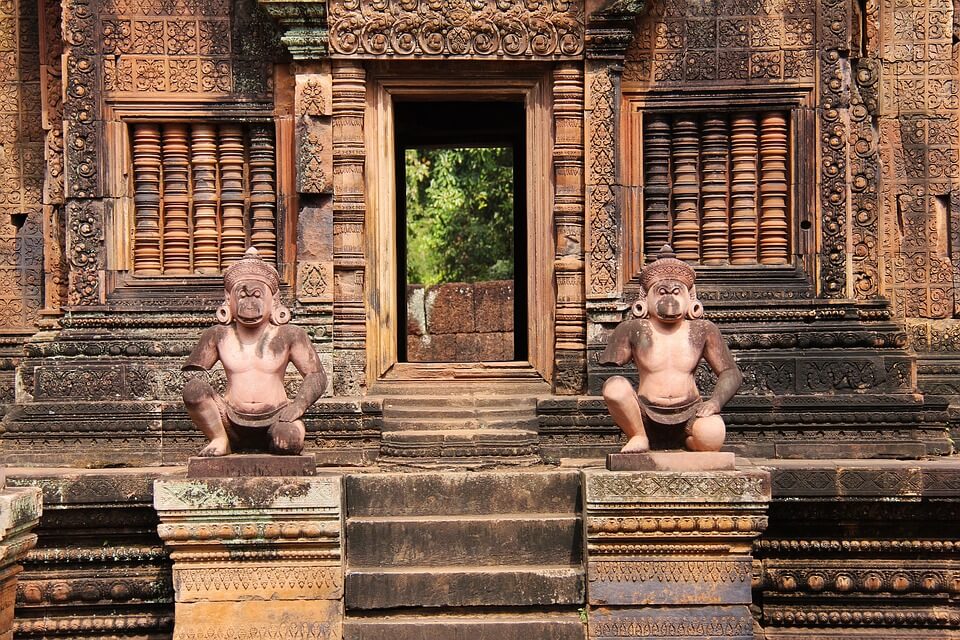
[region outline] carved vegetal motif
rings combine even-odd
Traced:
[[[587,250],[586,255],[587,299],[604,299],[614,297],[617,293],[619,277],[619,241],[618,237],[619,211],[617,200],[615,153],[616,126],[615,109],[616,89],[615,84],[618,80],[611,69],[606,66],[596,66],[587,73],[587,107],[589,111],[587,119],[587,173],[586,177],[587,209]]]
[[[69,200],[67,206],[67,222],[69,226],[68,247],[68,260],[71,267],[70,278],[69,303],[79,305],[97,304],[101,302],[101,286],[100,282],[103,265],[103,216],[102,203],[90,200]]]
[[[276,256],[276,196],[273,138],[270,127],[261,125],[246,127],[235,124],[138,123],[131,126],[135,200],[134,269],[138,275],[180,275],[192,273],[217,273],[239,259],[251,242],[263,254]],[[245,213],[248,199],[251,213]]]
[[[99,75],[95,27],[96,4],[90,0],[71,0],[64,5],[64,39],[66,43],[64,116],[65,120],[65,180],[67,196],[78,198],[88,198],[101,196],[101,160],[99,146],[100,135],[99,116]]]
[[[582,0],[540,0],[533,2],[474,0],[467,2],[439,3],[426,0],[388,0],[384,2],[371,2],[367,0],[334,0],[330,5],[330,48],[336,54],[358,56],[421,56],[454,55],[458,56],[573,57],[582,53],[584,44],[584,19]]]
[[[704,618],[692,614],[692,612],[650,614],[642,615],[632,612],[623,612],[604,615],[597,620],[591,619],[591,637],[601,639],[612,638],[675,637],[747,638],[753,634],[752,620],[748,617],[728,615],[717,615]]]
[[[588,479],[586,491],[588,501],[599,504],[638,501],[647,501],[671,496],[675,499],[682,495],[686,500],[707,499],[714,501],[751,501],[764,500],[765,491],[762,477],[719,473],[707,475],[691,475],[662,473],[657,475],[648,475],[637,478],[626,475],[617,475],[593,476]]]
[[[717,584],[724,583],[749,582],[752,574],[750,563],[739,560],[697,560],[671,561],[663,559],[637,561],[600,561],[591,563],[590,582],[619,582],[704,583]]]

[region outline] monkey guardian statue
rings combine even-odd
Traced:
[[[664,245],[655,261],[645,267],[640,275],[641,295],[633,307],[633,318],[624,321],[615,329],[601,358],[601,363],[622,365],[632,360],[637,368],[639,381],[636,391],[625,377],[619,376],[610,377],[603,386],[603,396],[613,419],[629,438],[621,452],[642,452],[651,449],[685,448],[692,451],[718,451],[725,439],[725,423],[718,413],[741,386],[742,375],[716,325],[702,318],[703,308],[695,293],[695,273],[692,267],[675,257],[669,245]],[[718,378],[713,394],[704,402],[696,386],[694,374],[701,358],[705,359]]]
[[[299,454],[304,446],[305,427],[301,417],[326,388],[326,375],[307,334],[302,328],[288,324],[291,312],[278,300],[279,276],[275,268],[261,259],[255,248],[250,247],[242,258],[224,271],[225,301],[217,311],[218,324],[205,330],[182,370],[187,371],[209,370],[219,360],[223,364],[227,381],[224,395],[220,396],[205,379],[195,378],[186,383],[182,394],[188,414],[211,442],[198,454],[205,457],[225,455],[242,448],[284,454]],[[284,374],[290,361],[304,377],[296,399],[289,401],[283,384]]]

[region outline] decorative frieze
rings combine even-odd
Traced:
[[[388,0],[384,2],[372,2],[368,0],[334,0],[329,4],[330,48],[333,56],[368,57],[427,57],[449,55],[460,57],[573,58],[582,55],[584,47],[584,12],[582,0],[552,0],[530,3],[505,2],[494,0],[476,0],[468,4],[433,2],[429,0]]]

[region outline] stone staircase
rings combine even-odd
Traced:
[[[585,596],[578,473],[565,471],[518,470],[509,473],[439,472],[359,474],[346,477],[345,552],[345,640],[473,640],[477,638],[583,640],[585,632],[577,611]]]
[[[484,384],[468,386],[469,391],[451,393],[449,389],[434,388],[446,394],[424,395],[422,387],[419,392],[393,393],[383,396],[383,427],[379,465],[383,467],[478,469],[488,467],[536,465],[541,462],[536,413],[538,387],[522,384],[510,387],[498,387]]]

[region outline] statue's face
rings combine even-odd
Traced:
[[[691,302],[688,287],[684,284],[675,280],[662,280],[655,283],[647,293],[647,303],[650,315],[668,323],[678,322],[684,319]]]
[[[241,324],[249,326],[257,326],[269,320],[273,307],[273,296],[269,287],[260,281],[252,280],[242,280],[234,286],[231,297],[233,317]]]

